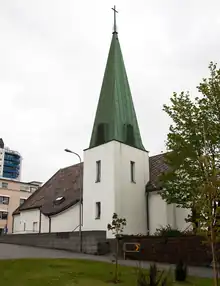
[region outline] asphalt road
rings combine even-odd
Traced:
[[[112,258],[109,256],[98,256],[82,254],[78,253],[74,253],[66,251],[50,249],[38,248],[26,246],[22,246],[10,244],[4,244],[0,243],[0,259],[9,259],[32,258],[50,258],[54,259],[57,258],[80,259],[84,259],[98,261],[107,262],[112,263]],[[208,268],[196,267],[189,267],[188,271],[190,276],[205,277],[212,277],[212,269]],[[130,260],[121,260],[118,262],[122,265],[131,266],[138,266],[138,262]],[[174,265],[157,264],[159,268],[164,269],[174,268]],[[150,264],[149,262],[141,262],[141,266],[144,268],[149,268]]]

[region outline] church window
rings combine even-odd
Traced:
[[[101,180],[101,161],[99,160],[100,161],[96,161],[96,182],[100,182]]]
[[[96,217],[94,218],[99,219],[100,219],[101,215],[101,202],[96,202]]]
[[[135,183],[135,162],[134,161],[130,161],[130,168],[131,182]]]
[[[131,145],[129,146],[134,146],[135,141],[134,137],[134,133],[133,126],[130,124],[125,125],[126,127],[126,144]]]
[[[97,146],[105,143],[106,139],[105,141],[105,129],[106,125],[105,127],[106,124],[102,123],[100,123],[97,128],[96,144]]]

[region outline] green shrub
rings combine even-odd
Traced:
[[[150,267],[149,273],[147,274],[145,274],[143,270],[140,267],[138,271],[137,286],[160,286],[158,285],[165,286],[171,285],[173,284],[169,279],[169,272],[165,273],[165,271],[159,272],[157,269],[157,268],[156,264],[152,264]]]
[[[163,227],[161,226],[160,228],[156,229],[156,231],[154,235],[157,236],[172,237],[177,237],[182,236],[185,234],[181,232],[181,231],[177,229],[173,229],[170,225],[165,226],[167,227]]]
[[[185,281],[187,276],[187,268],[186,263],[185,265],[181,259],[177,265],[176,264],[175,275],[175,280],[178,281]]]

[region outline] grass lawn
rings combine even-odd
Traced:
[[[17,286],[44,286],[48,285],[61,286],[71,286],[75,285],[82,286],[93,286],[116,285],[109,282],[113,277],[112,273],[114,268],[114,264],[81,260],[59,259],[22,259],[20,260],[0,260],[0,285]],[[118,286],[136,286],[136,271],[134,268],[119,266],[119,270],[121,274],[120,278],[122,281]],[[190,285],[207,286],[212,285],[212,281],[209,279],[201,279],[191,278],[187,284],[174,284],[177,285]]]

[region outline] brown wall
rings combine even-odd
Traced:
[[[173,237],[168,238],[151,236],[147,237],[135,237],[129,236],[123,238],[120,242],[120,255],[123,256],[123,244],[127,242],[139,242],[141,246],[140,252],[136,253],[127,253],[126,256],[127,258],[145,261],[151,261],[165,263],[175,264],[181,259],[189,265],[205,266],[209,266],[212,260],[211,256],[211,252],[209,246],[203,243],[205,238],[197,236]],[[110,241],[112,250],[114,247],[114,241]]]

